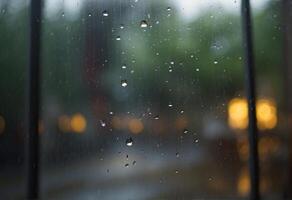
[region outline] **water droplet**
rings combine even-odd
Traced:
[[[127,164],[126,162],[125,167],[127,167],[128,169],[129,165],[128,162]]]
[[[176,154],[177,159],[179,156],[180,156],[178,151]]]
[[[194,142],[197,143],[199,142],[199,139],[195,139]]]
[[[172,104],[168,104],[168,108],[169,106],[170,108],[174,106]]]
[[[111,115],[115,114],[111,111],[108,113]]]
[[[126,69],[128,67],[126,65],[122,65],[122,69]]]
[[[123,87],[127,87],[128,83],[127,84],[127,80],[121,80],[121,86]]]
[[[103,16],[105,17],[109,16],[109,14],[105,9],[102,13]]]
[[[215,60],[214,63],[215,65],[218,64],[218,61]]]
[[[184,110],[181,110],[180,113],[183,114],[184,112]]]
[[[167,7],[167,11],[171,11],[171,7]]]
[[[140,27],[143,28],[147,28],[148,26],[148,24],[146,20],[142,20],[140,23]]]
[[[184,129],[183,132],[185,134],[187,134],[189,132],[188,129]]]
[[[174,172],[177,174],[180,172],[177,170]]]
[[[156,120],[160,119],[159,118],[159,115],[157,115],[153,118]]]
[[[131,146],[133,145],[133,139],[131,137],[126,140],[126,145],[130,147]]]
[[[133,161],[132,165],[136,165],[136,161]]]
[[[198,68],[196,68],[196,71],[199,72],[201,70]]]
[[[173,65],[174,65],[174,61],[171,61],[170,64]]]
[[[104,126],[105,128],[106,124],[104,120],[100,120],[100,124],[103,128]]]
[[[89,12],[88,17],[91,17],[93,15],[90,13]]]
[[[107,169],[107,173],[109,173],[109,169]]]
[[[124,25],[122,23],[120,26],[120,29],[124,29]]]
[[[121,39],[120,35],[119,37],[118,35],[116,38],[117,41],[120,41]]]
[[[63,11],[61,15],[63,17],[65,17],[65,13]]]

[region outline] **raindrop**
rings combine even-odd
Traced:
[[[177,170],[174,172],[177,174],[180,172]]]
[[[126,69],[128,67],[126,65],[122,65],[122,69]]]
[[[102,13],[103,16],[105,17],[109,16],[109,14],[105,9]]]
[[[127,80],[121,80],[121,86],[123,87],[127,87],[128,83],[127,84]]]
[[[184,110],[181,110],[180,113],[183,114],[184,112]]]
[[[195,139],[194,142],[197,143],[199,142],[199,139]]]
[[[201,70],[198,68],[196,68],[196,71],[199,72]]]
[[[117,41],[120,41],[121,39],[120,35],[119,37],[118,35],[116,38]]]
[[[171,11],[171,7],[167,7],[167,11]]]
[[[146,20],[142,20],[140,23],[140,27],[143,28],[147,28],[148,26],[148,24]]]
[[[159,115],[157,115],[153,118],[156,120],[160,119],[159,118]]]
[[[90,12],[88,15],[88,17],[91,17],[92,16]]]
[[[214,63],[215,65],[218,64],[218,61],[215,60]]]
[[[126,145],[130,147],[131,146],[133,145],[133,139],[131,137],[126,140]]]
[[[127,167],[128,169],[129,165],[128,162],[127,164],[126,162],[125,167]]]
[[[132,165],[136,165],[136,161],[133,161]]]
[[[170,108],[174,106],[172,104],[168,104],[168,108],[169,106]]]
[[[173,65],[174,65],[174,61],[171,61],[170,64]]]
[[[185,134],[187,134],[189,132],[188,129],[184,129],[183,132]]]
[[[115,114],[111,111],[108,113],[111,115]]]
[[[120,26],[120,29],[124,29],[124,25],[122,23]]]
[[[178,158],[180,156],[178,152],[177,151],[176,156]]]
[[[100,120],[100,124],[103,128],[104,126],[105,128],[106,124],[104,120]]]

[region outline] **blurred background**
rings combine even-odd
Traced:
[[[245,98],[240,0],[107,0],[44,0],[41,76],[41,118],[39,125],[41,163],[40,178],[41,197],[45,199],[142,199],[246,199],[249,193],[248,152],[247,130],[248,122],[247,102]],[[259,132],[260,188],[263,199],[291,199],[292,164],[291,133],[291,110],[292,59],[290,55],[292,49],[291,0],[252,0],[257,91],[257,114]],[[0,199],[24,199],[26,191],[26,107],[28,72],[29,0],[0,0]]]

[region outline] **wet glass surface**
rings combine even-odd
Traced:
[[[179,1],[110,0],[112,1],[46,0],[44,4],[41,95],[42,101],[40,126],[41,150],[41,197],[48,199],[239,199],[247,199],[249,190],[247,127],[248,126],[247,103],[245,98],[242,38],[240,12],[240,1],[183,0]],[[264,198],[282,198],[287,184],[289,146],[285,98],[287,94],[284,90],[286,84],[283,72],[283,33],[280,24],[280,1],[252,1],[254,27],[255,57],[257,77],[257,114],[259,133],[259,149],[261,173],[261,193]],[[6,134],[14,134],[18,131],[8,129],[9,124],[14,124],[15,116],[9,116],[5,110],[10,98],[1,83],[1,95],[7,96],[8,100],[1,102],[0,118],[0,142],[5,141]],[[23,66],[22,60],[13,63],[10,55],[10,60],[6,60],[2,46],[0,64],[7,67],[0,70],[7,73],[9,66]],[[10,186],[4,182],[7,178],[1,184],[6,192],[21,185],[15,181]],[[6,85],[20,86],[22,82],[10,83],[3,74],[1,80]],[[18,18],[28,9],[26,4],[14,13]],[[9,109],[21,116],[20,108],[14,107]],[[9,20],[2,15],[0,19],[1,26]],[[0,28],[7,34],[17,30]],[[1,142],[1,153],[13,146],[5,148]],[[14,98],[19,99],[15,91],[10,91]],[[10,42],[10,46],[20,51],[14,43]],[[9,145],[18,146],[14,141],[10,140]],[[15,157],[12,153],[6,153],[8,157]],[[20,67],[16,73],[23,73]],[[5,135],[1,130],[5,125]],[[13,107],[18,103],[10,102]],[[19,192],[18,197],[24,196]]]

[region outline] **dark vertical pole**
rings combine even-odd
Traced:
[[[39,181],[39,139],[38,134],[39,112],[39,90],[40,82],[39,78],[40,70],[40,49],[41,19],[41,0],[31,0],[30,7],[30,33],[29,60],[29,83],[28,94],[29,98],[28,103],[28,188],[27,197],[30,199],[38,199]]]
[[[251,181],[250,188],[250,200],[256,200],[260,199],[259,190],[259,167],[257,145],[257,138],[258,140],[257,132],[256,109],[255,84],[254,59],[253,49],[252,30],[251,13],[249,0],[242,0],[242,19],[243,39],[243,43],[245,55],[245,61],[246,87],[246,91],[248,102],[249,124],[248,130],[249,148],[249,159],[250,181]]]

